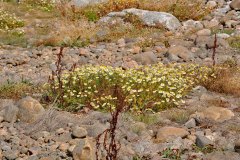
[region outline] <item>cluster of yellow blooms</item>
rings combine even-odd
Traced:
[[[136,69],[132,69],[124,70],[120,68],[115,68],[108,66],[85,66],[78,68],[72,73],[63,75],[64,100],[70,106],[76,106],[80,104],[89,105],[96,109],[107,110],[115,108],[116,97],[113,97],[113,88],[117,86],[121,89],[123,95],[124,95],[126,104],[130,105],[132,110],[136,112],[143,112],[147,110],[158,111],[167,108],[176,106],[184,102],[183,97],[190,91],[192,87],[200,82],[208,79],[208,77],[213,76],[213,70],[207,67],[195,65],[172,65],[166,66],[161,64],[150,66],[142,66]]]
[[[22,0],[21,3],[26,5],[31,8],[36,8],[46,11],[50,11],[54,8],[56,1],[57,0]]]
[[[23,21],[18,19],[14,14],[11,14],[1,9],[0,10],[0,30],[3,31],[10,31],[16,28],[22,27],[24,26],[24,22]]]

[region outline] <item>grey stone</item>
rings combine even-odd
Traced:
[[[29,97],[26,97],[22,99],[18,102],[18,109],[19,107],[18,117],[20,120],[21,121],[29,123],[33,123],[41,113],[43,113],[45,109],[42,106],[39,102],[31,97],[27,96]]]
[[[8,105],[10,106],[6,106],[3,113],[4,113],[3,115],[4,121],[6,121],[12,123],[16,122],[17,118],[17,113],[18,115],[19,109],[14,105]]]
[[[72,133],[73,137],[78,138],[85,138],[87,135],[88,134],[86,129],[82,127],[76,126],[72,128],[74,129],[73,130]]]
[[[192,118],[186,122],[185,125],[187,128],[192,128],[196,127],[196,122],[194,118]]]
[[[133,57],[133,58],[138,64],[142,64],[144,65],[157,63],[157,56],[152,52],[145,52],[138,54]]]
[[[205,158],[203,159],[206,160],[238,160],[240,159],[240,155],[238,153],[229,151],[217,151],[207,154]]]
[[[202,148],[208,145],[212,145],[213,143],[211,140],[204,136],[200,135],[197,134],[196,137],[197,135],[196,144],[197,146],[201,148]]]
[[[168,51],[168,53],[167,51],[169,58],[170,56],[170,59],[174,58],[176,60],[178,59],[175,57],[178,57],[184,60],[184,61],[188,61],[193,59],[194,57],[193,53],[190,51],[185,47],[179,45],[177,46],[171,46]]]

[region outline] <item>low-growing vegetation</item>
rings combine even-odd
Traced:
[[[37,87],[33,85],[26,81],[23,81],[18,83],[12,82],[10,82],[3,84],[0,85],[0,97],[4,99],[19,99],[23,97],[24,96],[31,95],[38,92],[39,91]]]
[[[234,48],[239,49],[240,49],[240,37],[238,36],[236,37],[232,37],[228,39],[229,45]]]
[[[216,78],[212,79],[211,78],[204,84],[207,89],[217,92],[222,93],[229,94],[237,96],[240,96],[240,68],[235,66],[233,67],[227,67],[221,68],[215,71]]]
[[[132,106],[130,110],[142,113],[148,110],[157,111],[176,106],[183,103],[183,98],[193,86],[208,79],[213,73],[211,68],[195,65],[175,65],[165,66],[161,64],[156,65],[140,67],[136,69],[123,70],[122,68],[115,68],[108,66],[85,66],[77,69],[73,72],[62,75],[61,85],[59,86],[59,81],[50,86],[52,91],[48,95],[54,99],[59,96],[63,96],[64,105],[62,107],[68,110],[76,110],[80,109],[79,106],[87,106],[96,109],[105,110],[114,109],[116,98],[112,96],[114,88],[116,87],[120,88],[125,98],[126,105]]]
[[[10,31],[16,28],[22,27],[24,26],[24,22],[18,18],[13,14],[9,13],[6,11],[0,8],[0,31]]]

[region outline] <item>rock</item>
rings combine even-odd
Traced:
[[[89,5],[101,3],[106,2],[106,0],[71,0],[70,3],[71,5],[75,5],[79,7],[83,7]]]
[[[230,35],[225,33],[218,33],[217,36],[217,38],[226,39],[230,37]]]
[[[209,29],[201,29],[203,30],[199,30],[197,33],[198,36],[210,36],[211,34],[211,30]]]
[[[240,140],[236,141],[238,142],[235,142],[235,146],[234,147],[235,152],[240,153]]]
[[[93,138],[87,137],[89,138],[86,138],[80,141],[80,142],[74,149],[72,153],[73,157],[74,160],[94,160],[96,159],[95,154],[95,139]]]
[[[206,109],[201,113],[203,117],[204,117],[208,119],[213,120],[217,122],[223,122],[231,119],[234,115],[234,113],[230,110],[226,108],[218,107],[210,107]]]
[[[215,9],[213,8],[217,7],[217,3],[215,1],[211,0],[212,1],[208,1],[206,5],[206,7],[210,9]]]
[[[185,126],[188,128],[192,128],[196,127],[196,122],[194,118],[191,118],[191,119],[187,121],[184,125]]]
[[[144,65],[157,63],[157,56],[152,52],[145,52],[138,54],[133,57],[134,60],[139,64],[140,64]]]
[[[3,153],[4,157],[8,160],[15,160],[17,157],[18,159],[19,151],[15,150],[14,151],[10,150],[11,151],[7,151]]]
[[[207,28],[211,29],[212,28],[218,28],[219,27],[219,23],[220,23],[217,19],[213,19],[209,21],[203,21],[204,27]]]
[[[201,148],[202,148],[208,145],[212,145],[213,143],[211,140],[206,137],[202,135],[198,135],[197,133],[196,138],[196,145]]]
[[[72,133],[73,137],[80,138],[85,138],[87,135],[88,134],[86,129],[82,127],[76,126],[75,128],[74,126]]]
[[[182,128],[170,127],[164,127],[160,128],[157,132],[156,139],[158,142],[163,142],[167,141],[172,140],[178,137],[184,138],[185,137],[189,134],[189,132]]]
[[[123,47],[125,47],[126,46],[125,39],[122,38],[118,40],[117,43],[120,48]]]
[[[4,121],[6,121],[12,123],[16,122],[17,118],[17,113],[18,115],[19,109],[14,105],[8,105],[10,106],[6,106],[3,113],[3,117]]]
[[[238,10],[240,9],[240,0],[233,0],[230,4],[231,9]]]
[[[66,152],[70,146],[69,145],[68,143],[61,143],[58,148],[60,151]]]
[[[211,153],[210,153],[205,156],[204,160],[238,160],[240,159],[240,155],[238,153],[229,151],[216,151]]]
[[[27,96],[29,97],[26,97],[22,99],[18,102],[18,106],[19,110],[18,117],[20,120],[21,121],[25,122],[30,123],[34,122],[39,115],[44,112],[44,109],[40,103],[36,100],[31,97]]]
[[[4,120],[3,116],[0,116],[0,123]]]
[[[187,30],[192,29],[196,30],[203,29],[203,25],[200,21],[188,20],[183,22],[182,21],[183,27],[183,29]]]
[[[86,128],[87,132],[88,132],[88,136],[92,137],[96,137],[100,134],[104,132],[102,131],[104,131],[109,127],[106,125],[101,124],[103,123],[95,123],[92,125],[87,125],[83,127]]]
[[[183,59],[184,61],[188,61],[193,59],[194,57],[193,53],[186,48],[187,47],[181,46],[171,46],[168,51],[167,53],[171,60],[174,60],[171,58],[176,57],[178,57]]]
[[[142,22],[143,24],[148,26],[151,27],[160,27],[162,26],[169,30],[177,30],[181,25],[180,21],[174,16],[171,14],[163,12],[150,11],[133,8],[129,9],[126,9],[121,12],[112,12],[107,15],[107,17],[104,17],[100,19],[100,22],[106,21],[106,19],[110,19],[113,17],[119,17],[123,18],[129,14],[131,14],[138,17]]]

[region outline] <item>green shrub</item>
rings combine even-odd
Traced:
[[[130,110],[138,112],[143,112],[148,110],[157,111],[178,105],[183,102],[183,98],[194,85],[206,80],[212,73],[212,68],[203,67],[196,65],[175,65],[165,66],[161,64],[151,66],[144,66],[134,69],[124,70],[120,68],[115,68],[108,66],[85,66],[78,68],[73,72],[68,74],[64,74],[62,79],[63,87],[63,91],[58,91],[64,94],[64,108],[68,110],[75,110],[79,109],[78,106],[87,106],[96,109],[105,110],[114,109],[117,98],[112,96],[116,86],[121,89],[126,105],[132,106]],[[50,90],[49,95],[54,99],[59,95],[54,95]],[[54,88],[57,89],[58,85],[56,81]]]
[[[54,8],[55,4],[53,0],[24,0],[20,2],[29,6],[29,7],[36,8],[40,9],[44,11],[50,11]]]
[[[14,14],[11,14],[1,9],[0,10],[0,30],[7,31],[9,31],[16,28],[22,27],[24,26],[24,22],[16,17]]]

